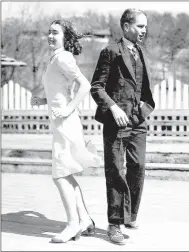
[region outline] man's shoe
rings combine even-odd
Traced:
[[[125,224],[126,229],[127,228],[134,229],[138,229],[139,227],[138,223],[135,221],[133,221],[127,224]]]
[[[126,244],[126,241],[120,229],[120,226],[118,225],[109,225],[108,228],[107,233],[110,239],[110,241],[119,245],[123,245]]]

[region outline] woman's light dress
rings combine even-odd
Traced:
[[[53,135],[52,152],[52,178],[58,178],[66,176],[83,171],[84,168],[91,167],[95,167],[100,165],[101,158],[88,150],[85,145],[84,137],[83,132],[83,128],[77,110],[76,110],[71,114],[67,117],[57,118],[53,117],[52,112],[52,108],[60,108],[64,109],[71,100],[72,100],[74,92],[74,80],[80,76],[81,72],[76,64],[76,60],[70,52],[63,50],[55,50],[56,54],[52,58],[48,65],[46,70],[42,78],[42,82],[44,86],[46,96],[48,105],[49,116]]]

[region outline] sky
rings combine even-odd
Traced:
[[[8,17],[18,17],[23,6],[26,6],[27,11],[31,13],[34,18],[39,15],[39,11],[32,11],[36,5],[39,7],[38,10],[42,10],[43,14],[47,15],[51,15],[55,13],[60,13],[63,17],[67,17],[73,15],[81,15],[88,10],[94,11],[100,13],[107,15],[109,13],[113,14],[113,15],[118,13],[122,14],[124,10],[131,7],[135,8],[139,8],[144,10],[150,10],[159,12],[163,13],[164,12],[170,12],[175,15],[181,12],[187,13],[189,16],[189,2],[126,2],[128,1],[120,2],[88,2],[90,1],[84,2],[65,2],[61,1],[57,2],[52,1],[46,2],[11,2],[1,2],[2,8],[2,20]]]

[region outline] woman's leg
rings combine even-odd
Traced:
[[[61,233],[61,234],[53,238],[54,241],[57,242],[61,239],[63,243],[69,240],[73,237],[80,231],[79,220],[77,209],[76,201],[75,190],[74,185],[73,187],[71,176],[66,176],[68,177],[63,177],[58,179],[54,179],[54,181],[58,189],[64,206],[67,216],[67,226]]]
[[[79,217],[80,225],[82,231],[85,231],[88,226],[92,224],[93,225],[92,221],[89,214],[86,206],[84,200],[83,194],[81,189],[78,183],[75,178],[74,178],[72,174],[70,177],[70,180],[74,188],[75,192],[75,196],[77,208],[78,213]]]

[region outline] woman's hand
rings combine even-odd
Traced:
[[[52,115],[57,118],[60,118],[69,116],[73,111],[72,111],[67,107],[65,108],[52,108]]]
[[[32,96],[31,98],[31,102],[30,100],[32,106],[37,106],[44,105],[48,102],[46,102],[46,98],[41,98],[34,96]]]
[[[40,98],[41,100],[41,98],[34,96],[31,97],[31,101],[30,101],[32,106],[40,106],[41,104]]]

